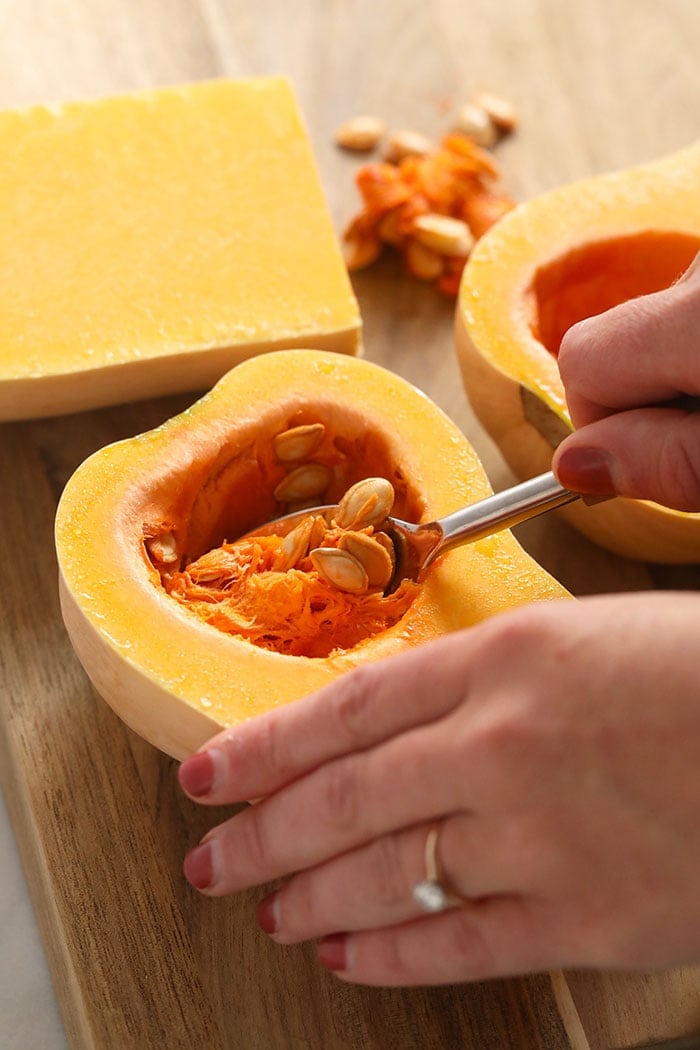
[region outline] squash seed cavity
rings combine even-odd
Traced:
[[[389,596],[383,593],[393,575],[394,551],[392,539],[381,528],[392,509],[395,493],[387,478],[363,478],[345,492],[331,521],[312,512],[287,534],[247,537],[223,544],[186,565],[181,571],[161,572],[162,584],[171,597],[212,627],[266,649],[293,656],[322,657],[349,649],[397,624],[416,596],[420,585],[406,580]],[[331,470],[323,464],[305,461],[288,472],[273,492],[280,503],[323,495],[329,482]],[[310,452],[309,434],[322,441],[323,433],[301,427],[282,433],[283,456],[300,436],[303,456]],[[273,448],[278,458],[277,441]]]

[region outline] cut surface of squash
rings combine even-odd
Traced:
[[[632,298],[669,287],[684,271],[700,249],[700,147],[700,143],[649,164],[560,187],[515,208],[478,242],[468,263],[461,284],[455,323],[456,350],[467,394],[476,413],[517,476],[523,480],[549,469],[554,448],[572,429],[556,359],[563,334],[572,324]],[[653,562],[682,563],[700,561],[700,515],[672,510],[647,501],[617,499],[590,506],[572,503],[556,512],[589,538],[621,555]]]
[[[308,655],[292,655],[281,646],[266,647],[207,621],[172,595],[170,582],[199,564],[199,572],[212,552],[219,573],[222,546],[298,505],[300,479],[311,479],[312,503],[334,503],[364,478],[384,479],[393,489],[392,513],[411,521],[431,520],[490,494],[488,480],[470,444],[441,410],[410,384],[375,364],[345,355],[301,348],[253,358],[232,369],[205,397],[158,429],[100,450],[79,467],[64,490],[55,522],[62,610],[72,644],[99,693],[136,732],[177,759],[189,754],[220,728],[305,695],[364,662],[394,654],[523,603],[566,596],[567,592],[525,553],[510,533],[504,532],[447,553],[432,566],[395,618],[349,636],[337,614],[329,615],[331,641]],[[276,601],[268,596],[246,614],[269,628]],[[277,450],[295,448],[302,459],[281,458]],[[372,539],[378,531],[355,522]],[[309,443],[304,435],[322,433],[321,440]]]
[[[336,237],[306,130],[291,86],[283,77],[207,81],[55,106],[37,106],[0,114],[0,420],[59,414],[122,401],[208,388],[227,370],[246,356],[283,347],[311,346],[355,354],[360,348],[360,315]]]

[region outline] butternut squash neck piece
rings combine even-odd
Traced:
[[[388,656],[526,602],[564,596],[567,592],[526,555],[509,532],[451,551],[438,560],[395,619],[362,637],[348,637],[336,615],[331,616],[328,655],[291,655],[257,645],[241,635],[216,629],[168,593],[167,581],[197,562],[206,569],[206,554],[287,510],[306,494],[300,481],[312,479],[314,502],[335,503],[362,478],[384,478],[394,489],[393,513],[409,521],[430,520],[491,493],[478,458],[462,434],[434,404],[403,379],[362,359],[314,350],[291,350],[256,357],[237,366],[192,408],[153,431],[95,452],[75,473],[64,490],[55,523],[63,616],[74,648],[98,691],[135,731],[176,758],[184,757],[220,728],[305,695],[359,665]],[[320,433],[320,442],[301,446],[301,459],[280,458],[280,434],[299,453],[298,434]],[[251,606],[246,613],[265,624],[270,606],[269,595],[257,610]]]
[[[633,297],[662,289],[677,279],[700,249],[700,143],[646,165],[562,186],[515,208],[478,242],[465,268],[460,290],[455,327],[456,349],[465,387],[474,410],[516,474],[523,479],[549,469],[553,449],[572,429],[556,359],[562,336],[572,324]],[[683,563],[700,561],[700,514],[683,513],[648,502],[617,499],[588,507],[573,503],[556,512],[591,539],[617,553],[651,562]]]
[[[213,81],[111,97],[0,113],[0,416],[0,420],[60,414],[118,402],[209,386],[241,358],[282,347],[309,346],[356,354],[360,344],[360,319],[309,143],[291,86],[282,78]]]

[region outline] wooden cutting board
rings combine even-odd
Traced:
[[[91,689],[67,642],[58,610],[52,528],[57,500],[65,480],[86,455],[102,445],[156,425],[189,403],[192,398],[173,398],[0,428],[2,587],[0,591],[0,755],[2,780],[68,1036],[72,1047],[123,1050],[196,1047],[254,1050],[521,1048],[596,1050],[700,1030],[700,971],[692,969],[659,975],[553,974],[438,989],[389,990],[346,987],[321,970],[310,947],[279,948],[257,930],[252,913],[261,890],[216,902],[192,892],[181,875],[182,855],[218,817],[186,801],[176,786],[176,765],[129,732]],[[521,200],[555,183],[652,158],[685,144],[698,134],[700,7],[692,0],[641,6],[634,0],[590,0],[584,5],[555,0],[462,1],[357,0],[352,4],[299,0],[292,16],[285,0],[250,5],[239,0],[27,0],[3,7],[0,40],[0,106],[220,75],[286,72],[294,79],[314,142],[329,199],[339,227],[356,206],[352,177],[357,162],[332,147],[333,128],[356,111],[377,111],[392,123],[436,134],[449,108],[475,88],[493,88],[515,99],[524,115],[521,131],[500,153],[510,190]],[[367,355],[421,386],[461,425],[481,454],[495,488],[513,480],[469,409],[457,373],[451,341],[452,304],[404,277],[392,262],[359,275],[355,283],[364,318]],[[624,561],[594,547],[552,518],[519,529],[520,541],[575,594],[659,586],[699,587],[697,569],[666,570]]]

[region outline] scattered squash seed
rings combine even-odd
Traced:
[[[518,122],[518,115],[514,105],[507,99],[489,92],[480,92],[473,97],[472,102],[487,113],[495,127],[503,134],[508,134],[516,129]]]
[[[275,499],[282,503],[297,501],[320,497],[331,481],[332,473],[329,467],[319,463],[309,462],[301,465],[289,472],[279,483],[274,490],[273,494]]]
[[[274,566],[276,571],[285,571],[297,565],[307,554],[309,550],[309,543],[315,518],[315,516],[311,515],[303,519],[297,526],[284,537],[279,551],[275,559]]]
[[[357,530],[371,526],[376,527],[384,521],[391,510],[395,496],[393,487],[387,479],[378,476],[361,480],[349,488],[339,502],[334,521],[338,528]]]
[[[147,538],[145,542],[149,554],[156,560],[164,564],[172,564],[178,560],[179,556],[176,540],[172,531],[167,531],[151,537]]]
[[[325,425],[319,422],[290,428],[277,434],[273,440],[273,448],[276,458],[282,462],[291,462],[305,460],[316,451],[323,439],[325,432]]]
[[[432,212],[417,217],[414,223],[413,230],[415,239],[424,246],[441,255],[456,255],[467,256],[474,244],[474,239],[467,223],[460,219]]]
[[[321,547],[310,551],[310,558],[318,573],[329,583],[341,591],[354,594],[361,594],[367,592],[369,585],[368,575],[362,564],[351,554],[337,547]]]
[[[395,562],[384,545],[375,537],[362,532],[354,531],[346,531],[341,537],[338,545],[340,549],[349,553],[361,564],[367,575],[369,586],[384,590],[388,585],[393,575]]]
[[[425,156],[435,149],[434,144],[428,137],[417,131],[407,129],[393,131],[388,137],[384,153],[384,159],[391,163],[397,164],[408,156]]]
[[[376,148],[385,131],[385,123],[381,118],[371,115],[358,115],[342,123],[336,130],[335,139],[337,145],[346,150],[362,152],[369,151]]]
[[[461,106],[454,121],[454,129],[470,137],[478,145],[488,149],[494,145],[498,137],[496,125],[487,111],[481,106],[472,101],[468,101]]]
[[[313,516],[312,524],[308,540],[308,549],[310,550],[323,545],[323,541],[328,529],[328,524],[321,515]]]
[[[362,235],[358,233],[354,235],[348,231],[344,239],[344,257],[347,268],[351,271],[365,268],[375,262],[380,256],[382,249],[382,240],[378,236],[371,234]]]
[[[404,253],[404,260],[409,273],[418,279],[431,282],[437,280],[441,275],[444,269],[444,260],[439,253],[416,239],[407,243]]]

